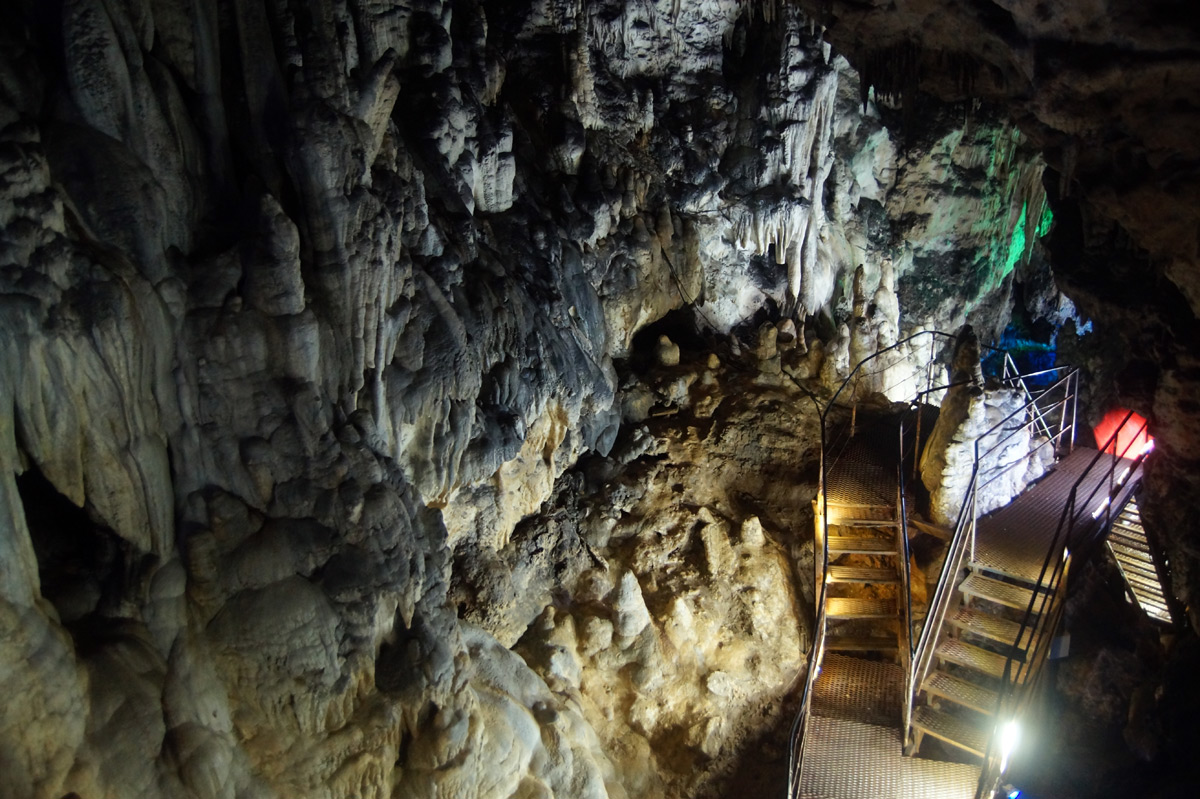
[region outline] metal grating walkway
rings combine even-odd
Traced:
[[[974,567],[1031,583],[1036,583],[1049,546],[1055,534],[1071,489],[1098,453],[1093,449],[1078,446],[1073,453],[1059,462],[1052,472],[1016,498],[1008,505],[978,520],[977,525]],[[1092,513],[1108,493],[1107,486],[1101,488],[1085,507],[1085,501],[1096,487],[1107,482],[1111,456],[1105,455],[1081,485],[1077,493],[1077,522],[1090,522]],[[1126,466],[1133,467],[1133,461],[1122,459],[1116,470],[1117,477]],[[1136,481],[1136,473],[1129,481],[1128,486]]]
[[[861,430],[846,444],[845,448],[828,469],[827,476],[826,502],[830,505],[868,507],[894,509],[897,489],[897,476],[896,472],[897,446],[891,441],[895,434],[894,428],[890,433],[880,433],[873,430]],[[887,432],[888,426],[882,426]]]
[[[878,725],[899,726],[904,676],[899,666],[894,663],[868,660],[829,653],[825,656],[820,675],[815,682],[812,712],[816,715]]]
[[[897,664],[832,654],[826,654],[820,675],[815,682],[812,711],[805,740],[804,771],[799,796],[803,799],[973,799],[979,775],[979,767],[903,756],[900,726],[904,679],[903,671]]]
[[[805,737],[805,772],[799,794],[802,799],[973,799],[980,771],[978,766],[943,762],[903,756],[899,730],[855,721],[814,716],[809,719],[810,728]]]

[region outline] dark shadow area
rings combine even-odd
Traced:
[[[103,613],[123,595],[130,546],[110,529],[95,522],[86,511],[61,494],[36,466],[32,465],[16,479],[38,564],[42,595],[54,605],[64,623],[70,623],[97,612]]]

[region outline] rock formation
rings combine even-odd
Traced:
[[[793,379],[840,381],[858,355],[919,329],[1003,330],[1015,272],[1028,268],[1047,201],[1056,208],[1055,277],[1096,324],[1136,321],[1119,390],[1153,413],[1167,468],[1151,466],[1159,526],[1186,529],[1187,504],[1165,496],[1194,478],[1195,313],[1193,127],[1149,126],[1120,81],[1134,75],[1143,96],[1185,103],[1196,75],[1189,42],[1124,3],[1091,27],[1056,4],[1042,23],[1030,3],[1003,2],[1012,25],[946,0],[946,23],[927,30],[978,54],[928,67],[949,45],[915,48],[918,69],[880,76],[923,17],[906,9],[878,24],[872,4],[832,3],[837,20],[785,6],[741,2],[377,0],[60,0],[17,0],[0,29],[0,685],[0,765],[6,797],[694,796],[721,790],[753,736],[768,734],[802,658],[807,504],[813,489],[813,415]],[[1117,43],[1132,52],[1130,68],[1093,73],[1059,56],[1033,91],[1040,41],[1076,37],[1097,62]],[[735,343],[711,363],[685,345],[697,328]],[[909,380],[921,353],[900,352],[876,392]],[[1196,563],[1179,543],[1180,596],[1188,597]],[[1146,262],[1153,279],[1129,296],[1115,288]],[[1069,191],[1043,191],[1044,155]],[[1111,262],[1101,258],[1109,231],[1123,245]],[[673,312],[677,327],[637,335]],[[1131,310],[1109,314],[1113,297],[1132,297]],[[1116,94],[1121,105],[1094,111],[1096,98]],[[918,104],[917,87],[951,102]]]

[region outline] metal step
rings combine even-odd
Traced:
[[[839,536],[829,535],[828,540],[829,553],[848,554],[893,555],[898,553],[896,541],[868,536]]]
[[[1132,571],[1148,579],[1158,582],[1158,575],[1157,571],[1152,564],[1147,564],[1141,561],[1136,561],[1119,554],[1113,553],[1113,557],[1121,567],[1123,572],[1127,572]]]
[[[921,688],[929,695],[940,697],[967,708],[989,715],[994,714],[998,699],[998,692],[941,671],[934,671],[929,676]]]
[[[1168,611],[1149,608],[1143,606],[1143,610],[1151,617],[1169,624],[1173,623],[1174,620]]]
[[[1165,613],[1169,615],[1169,610],[1163,600],[1158,597],[1140,595],[1135,593],[1136,598],[1140,607],[1148,612],[1152,610],[1161,613]]]
[[[985,638],[1015,649],[1022,655],[1027,649],[1035,631],[1032,627],[1026,627],[1023,632],[1018,622],[996,616],[977,609],[963,606],[959,608],[953,616],[948,617],[947,622],[961,631]],[[1022,639],[1017,642],[1018,634]]]
[[[828,619],[892,619],[897,617],[894,600],[888,599],[877,599],[830,597],[826,599],[826,615]]]
[[[830,526],[836,524],[845,526],[864,525],[890,526],[899,524],[896,518],[896,507],[892,505],[873,505],[846,503],[841,503],[834,501],[828,501],[825,506],[828,512]]]
[[[1136,519],[1130,519],[1122,515],[1112,522],[1112,527],[1128,534],[1138,537],[1144,537],[1146,532],[1140,522],[1140,518]]]
[[[868,517],[843,517],[835,516],[831,513],[829,521],[829,527],[865,527],[894,528],[900,526],[900,522],[893,519],[875,519]]]
[[[1109,534],[1108,540],[1129,548],[1144,552],[1149,552],[1149,546],[1145,537],[1140,535],[1128,534],[1121,531],[1114,531]]]
[[[984,757],[988,739],[986,731],[956,716],[938,711],[923,705],[916,710],[913,719],[913,726],[925,733],[980,757]]]
[[[882,651],[889,652],[897,650],[898,646],[894,637],[890,638],[862,636],[836,636],[828,635],[825,641],[825,650],[830,651]]]
[[[853,566],[829,566],[827,571],[828,579],[832,582],[872,583],[896,584],[900,581],[894,568],[859,567]]]
[[[979,598],[1019,610],[1025,610],[1029,605],[1034,593],[1032,589],[986,577],[973,572],[958,587],[960,592],[967,596]]]
[[[934,653],[940,660],[961,666],[997,679],[1003,678],[1007,657],[970,644],[957,639],[946,639]],[[1013,674],[1021,664],[1014,659]]]
[[[1110,539],[1108,543],[1114,553],[1127,558],[1134,562],[1153,565],[1153,561],[1148,551],[1132,548],[1122,543],[1114,541]]]
[[[1151,577],[1131,571],[1125,571],[1124,576],[1127,582],[1136,590],[1139,588],[1147,589],[1152,593],[1161,594],[1162,590],[1161,585],[1156,577]]]

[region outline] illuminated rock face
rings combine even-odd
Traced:
[[[918,327],[1002,329],[1015,270],[1026,266],[1044,203],[1036,150],[991,109],[929,108],[899,136],[900,111],[862,100],[855,71],[792,8],[767,19],[734,2],[334,2],[320,3],[67,0],[49,11],[25,3],[0,33],[0,693],[0,772],[14,797],[549,796],[696,795],[722,784],[751,740],[773,727],[806,645],[800,589],[816,432],[805,401],[782,372],[835,383],[860,357]],[[667,344],[634,345],[639,329],[688,304],[703,327],[744,332],[743,350],[710,366]],[[862,392],[889,391],[912,377],[903,359]],[[635,380],[630,365],[654,351],[660,382]],[[1184,398],[1160,391],[1163,418],[1183,408]]]

